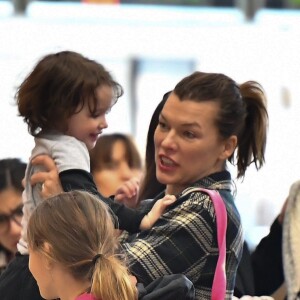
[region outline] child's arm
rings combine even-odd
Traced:
[[[140,230],[146,230],[151,228],[164,212],[167,207],[172,204],[176,201],[176,197],[173,195],[167,195],[161,199],[157,200],[153,207],[152,207],[151,211],[149,211],[147,215],[145,215],[140,224]]]
[[[31,184],[35,184],[39,182],[43,183],[44,187],[42,191],[42,196],[45,198],[56,195],[63,191],[78,190],[84,190],[96,195],[111,208],[114,213],[118,218],[120,229],[124,229],[129,232],[133,233],[143,229],[149,229],[159,218],[167,206],[171,204],[167,199],[159,199],[152,209],[146,217],[146,212],[143,212],[131,209],[120,203],[116,202],[112,199],[103,197],[97,190],[96,186],[90,173],[85,171],[72,169],[58,173],[56,166],[52,158],[46,155],[42,155],[35,158],[34,157],[33,164],[40,164],[44,166],[47,171],[36,173],[31,179]]]
[[[117,190],[114,198],[115,200],[124,204],[129,207],[136,207],[138,204],[139,180],[135,178],[132,178],[120,186]],[[147,215],[145,215],[140,224],[140,230],[146,230],[152,228],[153,224],[157,221],[164,212],[166,207],[170,205],[176,201],[176,197],[172,195],[166,195],[164,198],[157,200],[153,207],[152,207],[151,211],[149,211]]]
[[[119,202],[122,203],[128,207],[134,208],[138,206],[138,197],[140,181],[139,178],[135,177],[128,180],[120,186],[118,188],[114,196],[114,199]]]

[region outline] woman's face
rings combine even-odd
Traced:
[[[21,219],[22,197],[21,193],[16,191],[12,188],[7,188],[7,189],[0,191],[0,244],[5,248],[13,253],[17,252],[17,244],[20,238],[21,234],[21,227],[19,222]]]
[[[103,195],[107,197],[113,195],[120,186],[126,181],[134,177],[140,178],[142,173],[141,169],[134,169],[130,167],[126,158],[126,149],[124,143],[120,140],[118,140],[113,144],[111,156],[111,161],[104,164],[100,171],[94,171],[93,176],[96,184],[99,190]]]
[[[159,122],[154,135],[155,150],[156,172],[157,179],[162,183],[167,185],[167,193],[177,194],[192,183],[213,173],[220,171],[224,169],[224,162],[229,155],[227,142],[220,138],[215,122],[219,109],[219,105],[214,101],[197,102],[188,100],[182,101],[173,93],[171,93],[160,115]]]

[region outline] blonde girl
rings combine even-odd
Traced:
[[[77,300],[89,299],[98,300],[129,300],[137,299],[137,291],[125,265],[123,257],[117,255],[117,242],[114,230],[114,222],[107,206],[94,196],[86,192],[80,191],[73,191],[60,194],[40,203],[31,215],[28,225],[27,231],[29,250],[29,267],[38,284],[41,296],[46,299]]]

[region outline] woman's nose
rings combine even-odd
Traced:
[[[162,147],[174,149],[175,146],[176,148],[175,135],[173,132],[173,131],[169,131],[163,138],[161,143]]]

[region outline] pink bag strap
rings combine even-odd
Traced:
[[[219,251],[219,255],[215,272],[213,282],[212,289],[212,293],[211,300],[224,300],[226,295],[226,273],[225,269],[226,259],[226,240],[227,218],[227,213],[225,204],[218,191],[206,189],[198,187],[196,187],[187,190],[184,195],[188,193],[200,191],[207,193],[210,197],[213,203],[215,211],[216,218],[217,232],[217,238]]]

